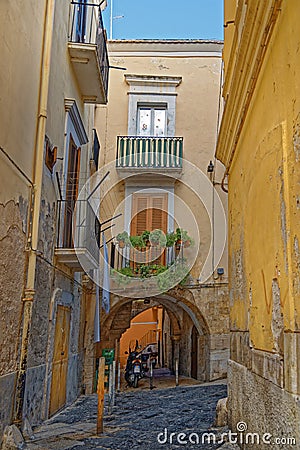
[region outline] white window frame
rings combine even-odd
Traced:
[[[166,124],[165,137],[171,137],[175,136],[176,99],[177,95],[176,89],[182,81],[182,77],[176,77],[137,75],[125,75],[125,79],[129,86],[128,123],[128,136],[136,136],[138,127],[138,115],[137,113],[139,105],[160,105],[166,107]]]

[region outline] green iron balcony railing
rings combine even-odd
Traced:
[[[131,136],[117,136],[117,149],[116,168],[155,168],[178,169],[182,169],[183,149],[183,137],[153,137]]]

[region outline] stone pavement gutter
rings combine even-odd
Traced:
[[[221,448],[225,450],[235,448],[228,445],[214,444],[213,441],[201,444],[201,437],[203,433],[210,432],[217,436],[215,440],[219,440],[222,430],[212,428],[214,420],[217,401],[227,395],[227,389],[226,384],[206,384],[190,385],[151,390],[145,389],[123,391],[116,396],[116,404],[110,416],[106,404],[104,422],[104,434],[96,437],[97,395],[82,396],[72,405],[66,408],[34,430],[34,435],[31,440],[26,441],[25,448],[29,450],[48,450],[103,449],[122,450],[128,449],[151,450],[184,448],[189,449],[214,449]],[[192,442],[199,436],[200,443],[191,443],[183,444],[178,442],[178,433],[185,433],[188,440],[193,432]]]

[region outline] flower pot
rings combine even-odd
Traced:
[[[184,242],[184,247],[186,248],[190,247],[191,243],[191,242],[192,241],[188,240]]]
[[[125,249],[125,241],[123,240],[124,241],[120,240],[119,243],[119,248],[123,249],[124,247]]]
[[[175,246],[176,244],[176,250],[180,250],[180,249],[182,245],[182,241],[183,240],[179,239],[177,240]]]

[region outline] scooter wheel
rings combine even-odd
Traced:
[[[138,377],[136,376],[133,383],[133,387],[136,388],[138,387]]]

